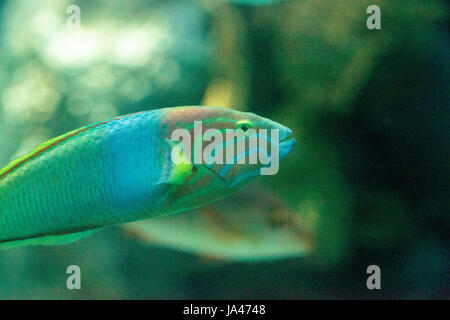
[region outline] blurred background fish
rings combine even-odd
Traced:
[[[199,255],[213,260],[228,261],[264,261],[294,257],[306,255],[311,251],[313,243],[312,225],[306,222],[306,216],[289,209],[282,199],[273,192],[269,192],[258,186],[254,185],[236,193],[228,198],[192,211],[185,212],[181,215],[168,216],[127,224],[123,227],[127,233],[130,233],[145,243],[159,245]]]

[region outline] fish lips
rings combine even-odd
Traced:
[[[286,127],[285,126],[285,130],[282,131],[282,134],[280,138],[279,149],[279,155],[281,160],[283,159],[292,151],[296,144],[296,140],[295,139],[291,137],[292,133],[292,130]]]

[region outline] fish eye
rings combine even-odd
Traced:
[[[250,121],[246,120],[241,120],[236,123],[236,129],[238,130],[242,130],[243,133],[247,132],[248,130],[253,128],[253,125]]]

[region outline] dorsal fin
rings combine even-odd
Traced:
[[[94,128],[112,121],[137,114],[137,113],[127,115],[118,117],[104,121],[100,122],[71,131],[67,133],[52,139],[40,145],[25,155],[13,161],[4,168],[0,170],[0,179],[2,178],[29,160],[35,157],[49,149],[68,139],[77,135],[92,128]]]
[[[0,170],[0,179],[30,159],[35,157],[39,154],[43,152],[53,146],[73,136],[74,136],[83,131],[87,127],[83,127],[60,136],[52,139],[40,145],[34,149],[30,152],[19,158],[13,161],[4,168]]]

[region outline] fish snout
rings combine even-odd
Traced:
[[[280,136],[279,151],[280,159],[282,160],[292,151],[296,144],[296,140],[290,136],[292,136],[292,130],[287,127],[283,127],[283,128],[280,132]]]

